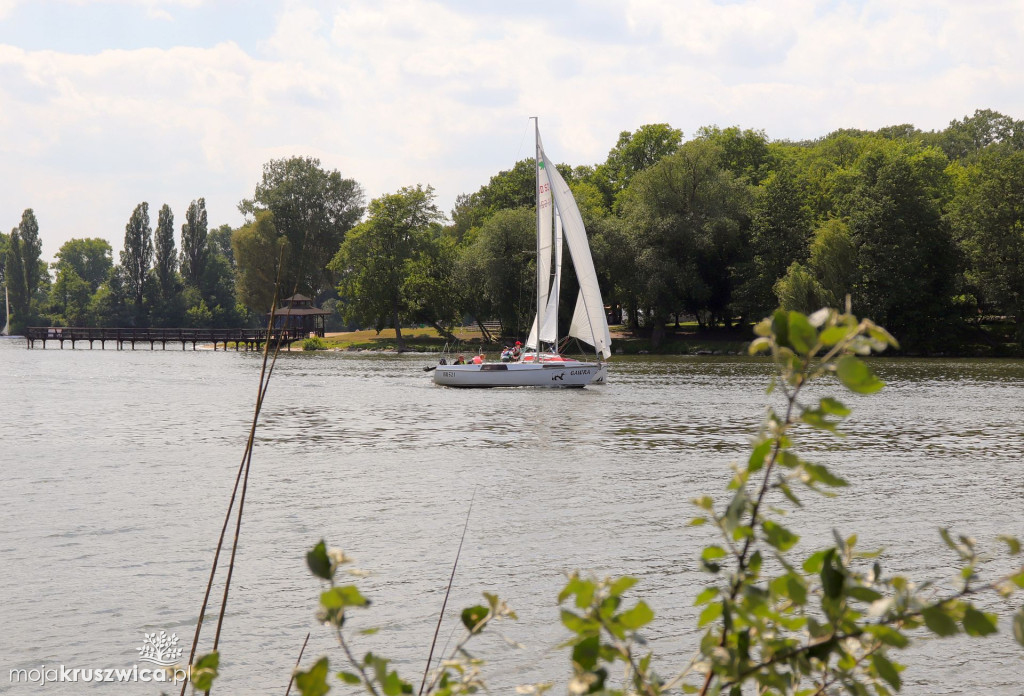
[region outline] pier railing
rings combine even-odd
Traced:
[[[167,343],[181,343],[183,351],[189,343],[194,351],[199,344],[212,344],[215,351],[222,343],[226,351],[230,343],[235,343],[235,349],[257,349],[269,339],[273,343],[289,344],[307,337],[308,332],[295,328],[279,328],[269,332],[265,329],[227,328],[208,329],[198,328],[122,328],[100,327],[28,327],[25,333],[28,348],[34,348],[36,342],[41,342],[44,349],[47,341],[57,341],[63,350],[65,342],[70,342],[72,350],[77,342],[88,342],[91,350],[98,341],[102,350],[107,342],[113,342],[119,351],[129,345],[134,350],[137,343],[148,344],[152,351],[158,342],[165,351]]]

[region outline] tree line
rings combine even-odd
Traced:
[[[771,141],[763,131],[705,126],[688,139],[668,124],[651,124],[621,134],[603,164],[557,167],[572,188],[588,228],[603,294],[615,320],[658,343],[686,315],[708,329],[757,320],[778,306],[803,312],[851,299],[853,310],[887,325],[913,349],[944,335],[958,345],[995,340],[981,329],[982,318],[1000,318],[1024,340],[1024,123],[991,110],[980,110],[938,131],[923,131],[907,124],[870,131],[844,129],[810,141]],[[39,224],[30,208],[9,235],[0,234],[0,266],[17,323],[220,326],[258,321],[271,305],[275,282],[335,310],[336,323],[380,329],[404,326],[429,323],[445,336],[467,321],[497,320],[507,336],[527,333],[534,309],[534,164],[526,159],[495,175],[476,192],[460,195],[448,219],[438,210],[432,186],[409,186],[366,203],[361,185],[307,156],[268,161],[252,198],[239,202],[247,223],[235,230],[226,225],[209,231],[203,198],[189,205],[177,249],[173,213],[164,204],[152,230],[147,203],[140,203],[128,220],[119,264],[104,239],[74,239],[63,245],[50,269],[40,258]],[[562,282],[567,297],[576,293],[571,267]]]

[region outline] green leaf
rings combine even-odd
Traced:
[[[763,352],[767,352],[770,348],[770,342],[768,338],[764,337],[760,337],[751,342],[748,348],[748,353],[753,356]]]
[[[826,556],[834,551],[830,549],[816,552],[806,559],[802,566],[805,572],[810,573],[817,573],[822,570]]]
[[[485,620],[489,612],[487,607],[481,605],[477,605],[463,610],[461,614],[461,619],[464,626],[472,633],[479,633],[484,627],[481,623]]]
[[[311,572],[318,577],[327,580],[331,580],[333,576],[330,559],[327,554],[325,541],[322,539],[306,556],[307,564]]]
[[[702,627],[720,618],[723,613],[723,607],[721,602],[717,602],[707,606],[700,614],[698,622],[698,627]]]
[[[777,343],[783,346],[789,345],[788,326],[788,314],[783,310],[779,309],[774,312],[770,325],[771,331],[774,335]]]
[[[356,674],[349,672],[343,671],[338,673],[337,672],[337,677],[342,681],[348,684],[352,684],[353,685],[361,683],[361,678]]]
[[[724,549],[716,545],[709,545],[703,549],[701,556],[702,559],[706,561],[710,561],[726,557],[727,553]]]
[[[558,603],[560,604],[573,595],[578,594],[584,582],[578,576],[575,572],[574,572],[565,586],[558,596]]]
[[[887,645],[902,649],[909,645],[909,639],[899,631],[889,626],[881,625],[875,625],[873,626],[867,626],[866,630],[883,643]]]
[[[772,440],[765,440],[754,447],[748,461],[748,472],[753,473],[763,468],[766,459],[771,449],[773,442]]]
[[[698,606],[702,604],[705,604],[719,595],[719,588],[713,586],[704,589],[701,593],[698,594],[694,601],[693,605]]]
[[[820,574],[822,582],[822,587],[826,598],[835,599],[841,596],[845,578],[842,572],[835,568],[832,561],[835,555],[835,549],[829,549],[826,553]]]
[[[993,613],[986,613],[980,611],[969,605],[966,608],[962,623],[965,631],[968,635],[976,637],[983,637],[997,632],[997,615]]]
[[[770,520],[765,520],[762,524],[762,528],[765,534],[766,540],[770,545],[784,552],[793,547],[799,540],[799,536]]]
[[[797,352],[806,355],[810,354],[817,342],[817,332],[808,320],[806,316],[801,313],[794,311],[790,311],[788,317],[789,343]]]
[[[609,593],[613,596],[619,596],[634,586],[638,581],[636,577],[624,576],[613,582],[609,589]]]
[[[411,693],[412,689],[411,685],[401,680],[396,671],[391,671],[386,676],[381,685],[384,692],[387,696],[399,696],[406,693]]]
[[[560,617],[563,624],[571,631],[578,634],[584,634],[594,630],[598,625],[595,621],[582,617],[568,610],[563,609],[560,613]]]
[[[215,651],[204,655],[199,656],[193,664],[190,671],[190,679],[194,690],[201,691],[209,691],[218,675],[219,661],[219,652]]]
[[[872,664],[879,676],[897,691],[901,689],[901,680],[897,667],[882,654],[877,652],[872,654],[871,658]]]
[[[836,372],[841,382],[850,390],[857,393],[868,394],[878,392],[885,384],[873,374],[864,362],[855,356],[845,355],[838,360]]]
[[[639,601],[636,606],[622,613],[617,617],[619,624],[627,630],[636,630],[652,621],[655,615],[652,609],[644,601]]]
[[[321,594],[320,602],[323,607],[329,609],[336,609],[350,606],[363,607],[368,606],[370,602],[366,599],[354,585],[334,587],[326,591]]]
[[[828,347],[834,346],[845,338],[849,332],[848,328],[844,326],[835,326],[824,329],[819,337],[820,342],[825,346]]]
[[[958,630],[957,624],[946,609],[942,605],[926,607],[921,613],[927,627],[934,633],[940,636],[950,636],[956,634]]]
[[[572,661],[584,671],[589,672],[593,671],[597,665],[599,656],[599,649],[600,645],[599,636],[595,635],[582,640],[575,645],[572,652]]]
[[[997,538],[1007,544],[1010,555],[1018,555],[1021,551],[1021,544],[1020,540],[1013,536],[1007,535],[999,535]]]
[[[331,687],[327,684],[328,668],[328,657],[321,657],[308,671],[297,671],[295,674],[295,684],[303,696],[323,696],[328,693]]]
[[[846,480],[830,472],[828,468],[823,465],[812,464],[808,462],[804,462],[804,469],[807,473],[813,482],[819,482],[832,487],[844,487],[849,484]]]
[[[860,586],[853,586],[848,589],[849,596],[862,601],[872,603],[882,598],[882,594],[871,588]]]
[[[1020,645],[1024,646],[1024,607],[1014,615],[1013,622],[1013,634],[1015,639]]]
[[[832,398],[827,397],[820,400],[820,409],[825,413],[841,417],[845,417],[851,414],[851,410],[843,404],[837,400]]]

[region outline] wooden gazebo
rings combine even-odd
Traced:
[[[307,335],[311,334],[320,337],[325,336],[325,317],[331,314],[330,311],[314,307],[312,299],[300,294],[296,294],[283,300],[274,314],[274,329],[287,329]],[[271,316],[268,311],[267,316]]]

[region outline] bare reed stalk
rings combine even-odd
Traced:
[[[432,641],[425,670],[417,696],[422,696],[423,692],[429,672],[435,648],[447,603],[453,583],[455,574],[469,522],[476,489],[474,488],[470,503],[456,556],[451,573]]]
[[[292,685],[294,681],[294,672],[298,669],[301,659],[310,636],[310,632],[307,632],[307,635],[304,641],[296,662],[295,668],[289,681],[285,696],[289,696]]]
[[[227,576],[212,649],[217,650],[227,604],[229,591],[240,534],[240,530],[257,424],[272,373],[280,352],[281,342],[276,340],[272,359],[270,355],[270,345],[279,299],[280,277],[283,266],[283,248],[279,256],[274,296],[268,323],[255,406],[245,450],[242,457],[217,545],[189,656],[189,668],[193,664],[206,612],[228,525],[233,511],[236,497],[239,501],[235,529]],[[188,669],[179,696],[184,696],[191,675]],[[243,489],[239,498],[238,493],[240,482]]]

